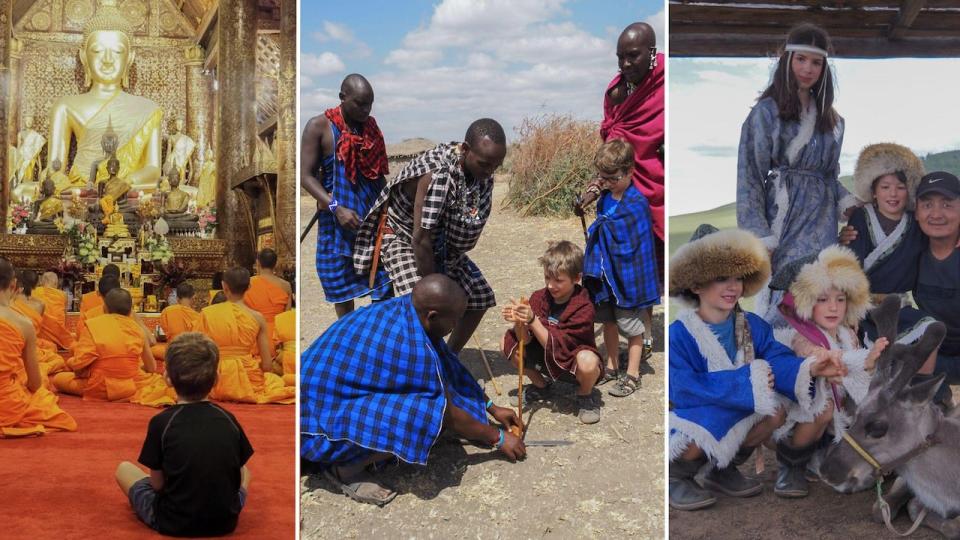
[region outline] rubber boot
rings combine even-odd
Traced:
[[[785,441],[781,441],[777,443],[776,453],[779,469],[774,491],[777,496],[785,498],[800,498],[808,496],[808,482],[806,478],[806,465],[810,460],[816,448],[816,443],[800,448],[795,448]]]
[[[706,463],[706,457],[695,461],[687,461],[677,458],[669,463],[669,501],[670,507],[679,510],[691,511],[709,507],[716,503],[716,498],[697,484],[694,479],[698,471]]]
[[[744,464],[753,453],[755,447],[742,447],[728,465],[723,468],[713,467],[700,483],[706,488],[720,492],[732,497],[750,497],[762,493],[762,485],[758,480],[746,477],[739,471],[738,467]]]

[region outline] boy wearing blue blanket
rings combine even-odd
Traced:
[[[757,480],[744,477],[737,468],[785,422],[785,406],[794,403],[803,410],[811,410],[815,401],[814,377],[839,377],[846,373],[837,351],[821,350],[807,359],[800,358],[775,339],[771,326],[758,316],[739,309],[738,299],[756,294],[770,277],[770,257],[762,242],[749,232],[738,230],[719,231],[708,225],[700,225],[690,242],[680,247],[670,261],[669,295],[687,303],[669,328],[670,428],[669,504],[679,510],[694,510],[712,505],[717,500],[694,480],[699,471],[707,465],[702,485],[730,496],[745,497],[758,494],[763,488]],[[803,483],[806,449],[789,449],[774,492],[787,496]]]
[[[424,465],[443,427],[449,428],[463,437],[495,447],[513,461],[525,457],[524,441],[510,433],[509,428],[520,423],[512,409],[495,406],[443,340],[463,316],[468,301],[461,286],[443,274],[431,274],[418,281],[411,294],[366,307],[338,320],[305,351],[301,358],[301,458],[326,466],[325,476],[354,500],[383,506],[397,495],[379,483],[365,470],[369,465],[389,459]],[[489,424],[488,413],[503,427]]]
[[[596,307],[596,322],[603,323],[603,335],[606,352],[606,371],[601,383],[617,380],[609,395],[622,398],[633,393],[640,386],[640,368],[645,333],[651,330],[651,315],[648,308],[660,303],[660,288],[658,282],[650,213],[647,200],[631,182],[634,165],[634,148],[623,139],[611,139],[602,145],[595,156],[594,164],[598,171],[598,180],[586,189],[599,195],[596,219],[589,229],[585,251],[583,281],[590,293]],[[628,364],[626,373],[619,375],[619,333],[628,339]]]

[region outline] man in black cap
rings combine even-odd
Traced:
[[[945,324],[947,328],[947,334],[939,349],[936,362],[929,362],[920,370],[920,374],[947,373],[947,380],[943,387],[946,391],[948,384],[960,384],[960,251],[957,247],[960,236],[960,180],[951,173],[938,171],[925,175],[921,180],[916,193],[916,221],[930,241],[920,258],[917,281],[913,291],[914,298],[920,309]]]

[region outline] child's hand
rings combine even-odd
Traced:
[[[836,350],[834,351],[820,350],[814,353],[816,359],[810,368],[810,374],[815,377],[825,377],[827,378],[839,376],[845,376],[848,370],[841,360],[842,351]]]
[[[515,322],[515,318],[514,305],[512,304],[508,304],[502,308],[501,313],[505,321],[511,323]]]
[[[839,234],[838,241],[839,244],[844,246],[848,245],[858,237],[858,231],[854,227],[850,225],[845,225],[841,230]]]
[[[877,359],[889,344],[888,338],[884,337],[880,337],[874,344],[867,356],[864,366],[867,371],[873,371],[875,368]]]
[[[528,304],[521,304],[514,306],[513,310],[515,322],[520,322],[526,324],[530,324],[533,322],[534,316],[532,309]]]

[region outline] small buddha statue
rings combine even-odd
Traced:
[[[201,208],[214,205],[216,201],[217,179],[216,163],[214,157],[214,153],[212,149],[208,147],[204,155],[204,161],[199,171],[197,185],[198,189],[197,200],[197,206]]]
[[[128,200],[127,196],[131,187],[130,183],[118,176],[120,169],[120,162],[112,156],[107,162],[107,170],[109,177],[101,184],[100,204],[90,206],[88,210],[91,214],[104,216],[102,222],[106,225],[111,212],[119,215],[119,219],[130,226],[139,227],[139,219],[135,210]],[[109,199],[109,203],[105,202]]]
[[[171,232],[177,233],[182,232],[193,232],[199,230],[198,221],[198,216],[188,212],[191,196],[180,188],[180,178],[177,170],[173,169],[168,172],[167,179],[171,190],[165,195],[162,217],[167,223]]]
[[[168,138],[166,159],[163,170],[168,174],[172,170],[176,170],[182,184],[187,180],[187,168],[191,165],[191,160],[196,144],[189,136],[184,133],[184,121],[178,117],[175,122],[173,132]],[[195,172],[191,168],[191,173]]]
[[[34,118],[31,114],[24,117],[24,123],[23,128],[18,135],[18,159],[16,175],[21,182],[33,182],[40,179],[35,179],[35,171],[38,156],[47,142],[45,137],[33,129]]]
[[[75,187],[67,174],[61,170],[63,165],[59,159],[54,159],[47,170],[47,175],[53,180],[55,187],[55,194],[59,196],[62,191]]]
[[[58,217],[62,216],[64,209],[62,201],[55,194],[56,189],[54,181],[48,176],[41,184],[41,195],[42,199],[37,203],[37,212],[35,218],[28,222],[27,229],[28,234],[60,234],[55,222]]]
[[[107,238],[130,238],[129,229],[124,221],[124,216],[118,210],[118,206],[111,195],[106,195],[101,198],[101,206],[105,216],[102,221],[105,227],[103,236]]]

